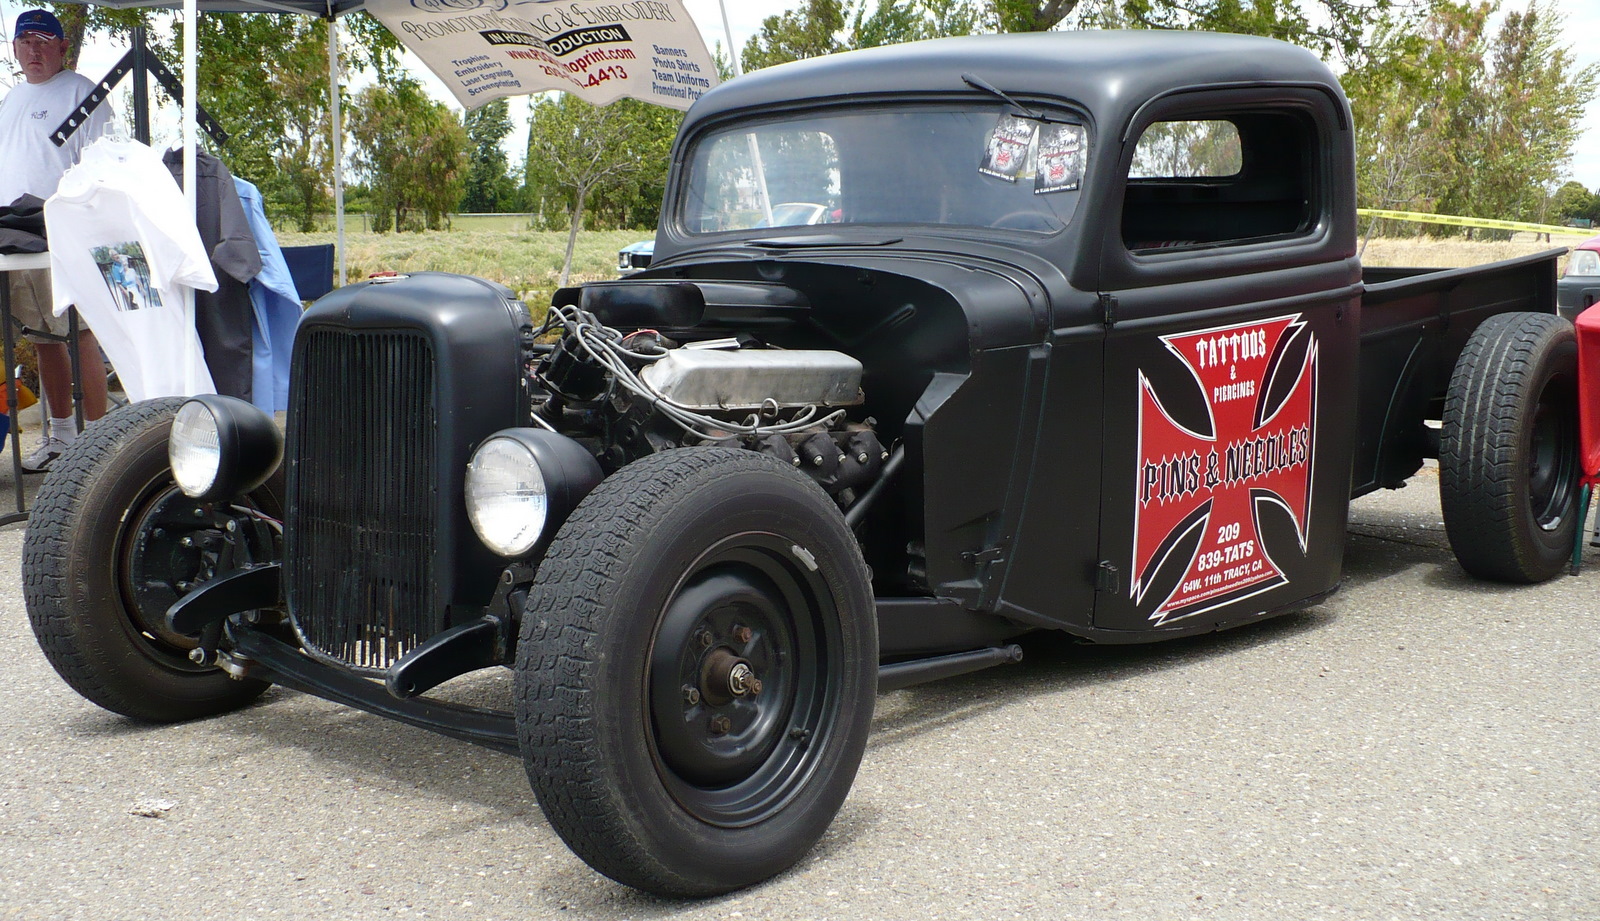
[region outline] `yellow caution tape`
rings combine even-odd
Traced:
[[[1587,235],[1591,232],[1582,228],[1524,222],[1477,218],[1437,214],[1371,209],[1358,209],[1358,215],[1365,217],[1478,228],[1546,234]]]

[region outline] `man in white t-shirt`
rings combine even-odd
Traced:
[[[110,120],[104,104],[59,148],[49,136],[94,88],[94,82],[64,67],[69,44],[60,21],[48,11],[36,9],[19,14],[13,34],[13,54],[27,82],[15,86],[0,103],[0,204],[9,205],[24,193],[47,199],[55,192],[63,172],[77,161],[82,148],[100,135]],[[38,357],[40,380],[49,417],[43,442],[22,463],[26,472],[42,472],[77,434],[73,413],[70,355],[65,341],[28,334]],[[49,271],[6,272],[10,286],[12,316],[27,329],[61,337],[68,333],[68,318],[53,315]],[[88,328],[80,328],[79,350],[84,416],[89,422],[102,417],[107,408],[106,373],[98,342]]]

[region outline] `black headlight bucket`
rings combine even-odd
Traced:
[[[284,439],[272,416],[244,400],[223,395],[210,394],[192,397],[180,407],[169,438],[169,460],[179,486],[189,497],[203,501],[216,501],[240,496],[257,488],[276,471],[283,458]]]
[[[536,559],[540,557],[561,525],[576,507],[604,478],[604,473],[596,458],[573,438],[540,428],[512,428],[498,431],[486,438],[475,451],[467,474],[470,479],[478,473],[480,460],[486,449],[496,442],[510,442],[530,459],[543,486],[543,518],[537,537],[515,549],[499,545],[483,530],[482,519],[488,515],[485,510],[495,495],[479,496],[471,484],[465,489],[470,517],[481,540],[495,553],[512,558]]]

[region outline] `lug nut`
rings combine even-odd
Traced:
[[[753,636],[753,631],[748,626],[738,625],[733,628],[732,633],[733,638],[738,642],[742,644],[749,643]]]
[[[731,728],[731,722],[727,716],[723,715],[719,715],[712,718],[709,725],[710,731],[716,735],[723,735],[729,732]]]
[[[741,662],[731,670],[728,680],[728,690],[734,697],[741,697],[747,695],[758,695],[761,690],[761,683],[749,666]]]
[[[696,641],[701,648],[708,648],[714,643],[714,638],[708,630],[702,629],[697,632],[695,637]]]
[[[686,684],[683,688],[683,698],[686,705],[693,706],[699,704],[701,697],[699,690],[692,686]]]

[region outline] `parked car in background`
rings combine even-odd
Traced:
[[[770,220],[763,218],[755,222],[754,227],[804,226],[831,222],[828,208],[822,204],[806,202],[788,202],[773,206]]]
[[[622,248],[619,252],[618,261],[618,269],[621,274],[626,275],[647,268],[650,264],[653,254],[655,239],[651,238],[634,243]]]
[[[1579,245],[1570,253],[1564,273],[1558,281],[1558,308],[1561,315],[1570,319],[1600,300],[1600,236],[1596,236]]]
[[[805,226],[832,222],[837,219],[826,205],[808,202],[786,202],[772,206],[770,220],[763,216],[748,226],[752,228],[791,226]],[[623,275],[628,275],[649,267],[653,258],[655,240],[651,238],[631,244],[618,251],[618,270]]]

